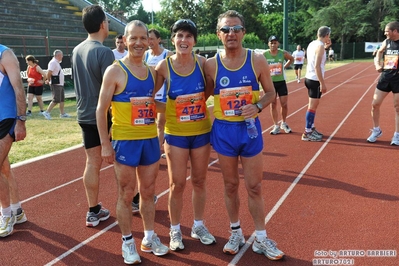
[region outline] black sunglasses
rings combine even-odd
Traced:
[[[219,30],[220,31],[227,34],[231,31],[235,32],[233,33],[238,33],[244,29],[244,27],[240,25],[236,25],[232,27],[226,26],[221,27]]]
[[[194,22],[189,19],[181,19],[177,21],[176,21],[173,26],[173,28],[179,28],[185,24],[187,24],[192,27],[196,28],[196,26]]]

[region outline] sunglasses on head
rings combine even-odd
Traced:
[[[196,26],[194,22],[189,19],[181,19],[177,21],[176,21],[173,26],[173,28],[178,28],[184,25],[185,24],[187,24],[192,27],[196,28]]]
[[[244,27],[240,25],[237,25],[232,27],[226,26],[224,26],[219,29],[219,31],[220,31],[227,34],[228,33],[231,31],[234,31],[232,32],[237,33],[243,30],[244,28]]]

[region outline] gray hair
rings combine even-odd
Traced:
[[[317,34],[317,36],[323,38],[330,34],[331,34],[331,28],[327,26],[323,26],[319,28]]]
[[[148,29],[146,25],[146,24],[139,20],[134,20],[130,22],[125,26],[124,36],[127,36],[128,33],[128,29],[131,27],[129,26],[137,26],[145,28],[147,32],[147,37],[148,35]]]
[[[236,17],[240,19],[241,23],[245,30],[245,20],[243,16],[238,12],[234,10],[229,10],[224,13],[220,14],[218,17],[217,24],[217,28],[216,30],[218,31],[220,27],[220,23],[223,18],[234,18]]]
[[[63,52],[62,51],[57,49],[57,50],[54,51],[53,54],[54,57],[58,55],[59,54],[63,54]]]

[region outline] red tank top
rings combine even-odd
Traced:
[[[28,67],[28,78],[33,78],[35,80],[32,86],[41,86],[43,85],[42,78],[42,73],[41,75],[38,71],[37,73],[37,67],[38,65],[33,66],[35,67]]]

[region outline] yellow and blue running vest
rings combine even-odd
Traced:
[[[169,56],[166,61],[168,71],[167,92],[166,113],[165,133],[168,134],[178,136],[192,136],[204,134],[210,132],[211,128],[211,123],[205,97],[205,79],[203,73],[196,56],[193,54],[195,61],[195,66],[192,72],[186,75],[178,74],[174,69]]]
[[[245,119],[241,115],[240,107],[252,103],[256,103],[259,99],[259,85],[253,65],[252,51],[248,49],[247,51],[246,58],[242,66],[237,69],[228,69],[222,62],[219,54],[216,54],[216,72],[214,94],[214,115],[216,119],[234,122],[243,121]]]
[[[125,89],[121,92],[113,95],[111,104],[112,108],[112,140],[133,140],[150,139],[158,136],[155,122],[156,114],[155,102],[152,96],[155,84],[155,80],[147,64],[147,76],[143,79],[138,78],[130,71],[128,67],[118,60],[118,64],[126,74],[127,77],[125,85]]]

